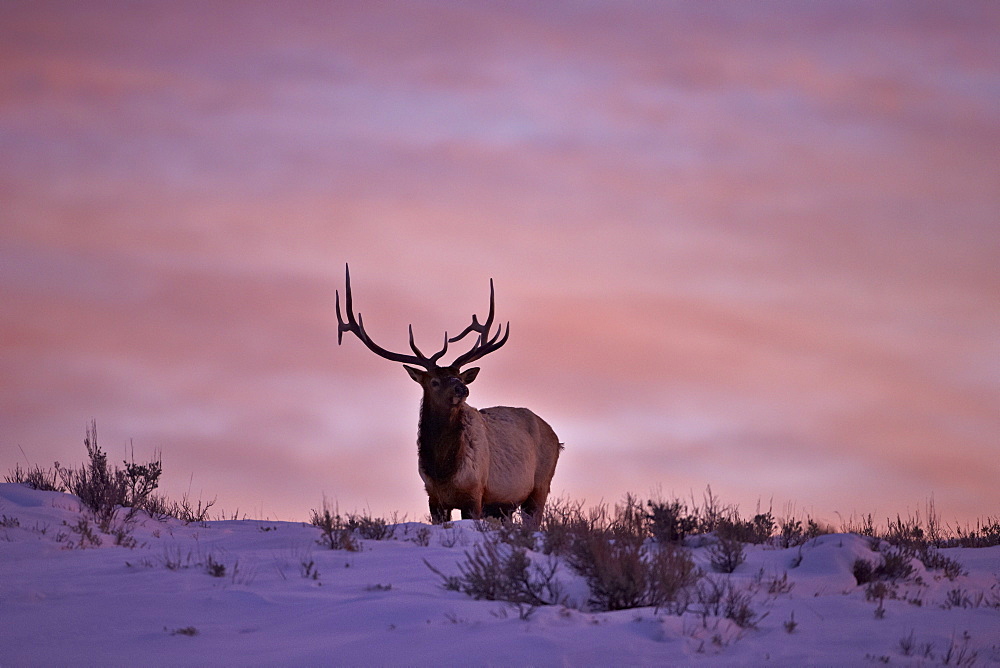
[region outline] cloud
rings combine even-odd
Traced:
[[[172,491],[197,481],[223,504],[301,518],[327,492],[343,504],[424,513],[413,448],[419,391],[395,365],[376,359],[353,339],[337,347],[332,297],[350,260],[358,304],[374,337],[389,348],[405,349],[408,323],[427,348],[485,309],[489,277],[496,279],[498,319],[511,321],[511,343],[485,361],[470,400],[474,405],[525,404],[550,421],[567,445],[555,484],[593,500],[660,486],[686,491],[712,484],[746,504],[771,493],[828,512],[849,496],[860,512],[935,497],[941,510],[969,519],[999,500],[983,473],[996,445],[998,273],[995,59],[990,59],[995,11],[933,4],[824,10],[725,6],[419,6],[203,8],[174,3],[117,10],[9,4],[0,10],[0,138],[3,208],[0,212],[0,467],[11,467],[23,450],[37,462],[80,458],[83,425],[96,416],[110,448],[163,449]]]

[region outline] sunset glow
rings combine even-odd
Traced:
[[[419,389],[397,365],[375,357],[351,336],[338,348],[334,299],[350,262],[356,305],[373,337],[388,348],[405,349],[408,323],[426,349],[487,311],[491,276],[496,284],[497,319],[512,324],[509,344],[483,361],[469,404],[528,406],[551,424],[565,445],[552,493],[592,503],[654,493],[700,499],[706,486],[726,502],[807,513],[833,524],[854,514],[922,513],[931,497],[946,522],[1000,516],[1000,5],[993,2],[907,2],[727,3],[596,2],[122,3],[3,2],[0,9],[0,467],[82,461],[85,424],[96,417],[102,446],[117,460],[163,452],[164,493],[216,499],[219,510],[287,520],[303,519],[326,498],[343,508],[424,519],[427,503],[417,471],[415,442]]]

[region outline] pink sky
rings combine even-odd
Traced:
[[[410,321],[425,349],[487,309],[489,277],[496,281],[498,319],[511,321],[511,342],[482,362],[471,405],[526,405],[547,420],[567,444],[553,482],[554,493],[593,503],[619,500],[624,493],[700,496],[705,487],[750,514],[760,504],[833,522],[870,511],[877,519],[921,511],[931,497],[945,520],[965,522],[1000,514],[1000,10],[995,2],[907,2],[728,3],[80,3],[2,2],[0,13],[0,472],[24,463],[82,462],[84,427],[96,417],[102,444],[115,459],[163,451],[165,493],[217,499],[217,509],[279,519],[302,519],[326,497],[343,509],[424,518],[427,503],[416,470],[417,387],[398,365],[378,359],[351,337],[337,348],[333,296],[350,261],[356,301],[370,333],[384,346],[404,350]]]

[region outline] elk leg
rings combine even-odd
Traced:
[[[520,506],[526,522],[530,522],[532,525],[537,527],[541,521],[547,493],[533,493]]]
[[[461,512],[462,519],[483,519],[483,507],[481,499],[471,500],[469,504],[462,507]]]
[[[432,522],[434,524],[441,524],[450,521],[451,509],[446,507],[432,498],[429,502],[429,506]]]
[[[516,504],[505,504],[499,503],[485,505],[483,511],[485,516],[503,520],[510,519],[516,509]]]

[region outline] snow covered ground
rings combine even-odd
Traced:
[[[185,524],[142,517],[121,538],[95,531],[73,495],[31,490],[18,484],[0,484],[0,665],[679,665],[987,665],[1000,662],[1000,547],[941,550],[941,554],[960,563],[967,573],[951,580],[915,561],[915,577],[893,584],[894,597],[871,601],[852,573],[856,559],[878,560],[867,539],[851,534],[826,535],[790,549],[748,545],[745,562],[731,575],[711,574],[713,578],[731,578],[737,590],[752,595],[752,608],[759,618],[754,628],[742,628],[722,616],[702,615],[694,607],[681,616],[648,608],[608,612],[588,611],[586,583],[565,567],[558,572],[571,599],[566,606],[537,607],[525,621],[513,606],[495,601],[478,601],[446,588],[424,561],[445,573],[456,574],[466,551],[484,536],[474,521],[458,521],[449,526],[400,523],[389,540],[360,540],[361,551],[328,550],[317,544],[320,530],[307,524],[250,520]],[[693,547],[695,561],[710,572],[708,548]]]

